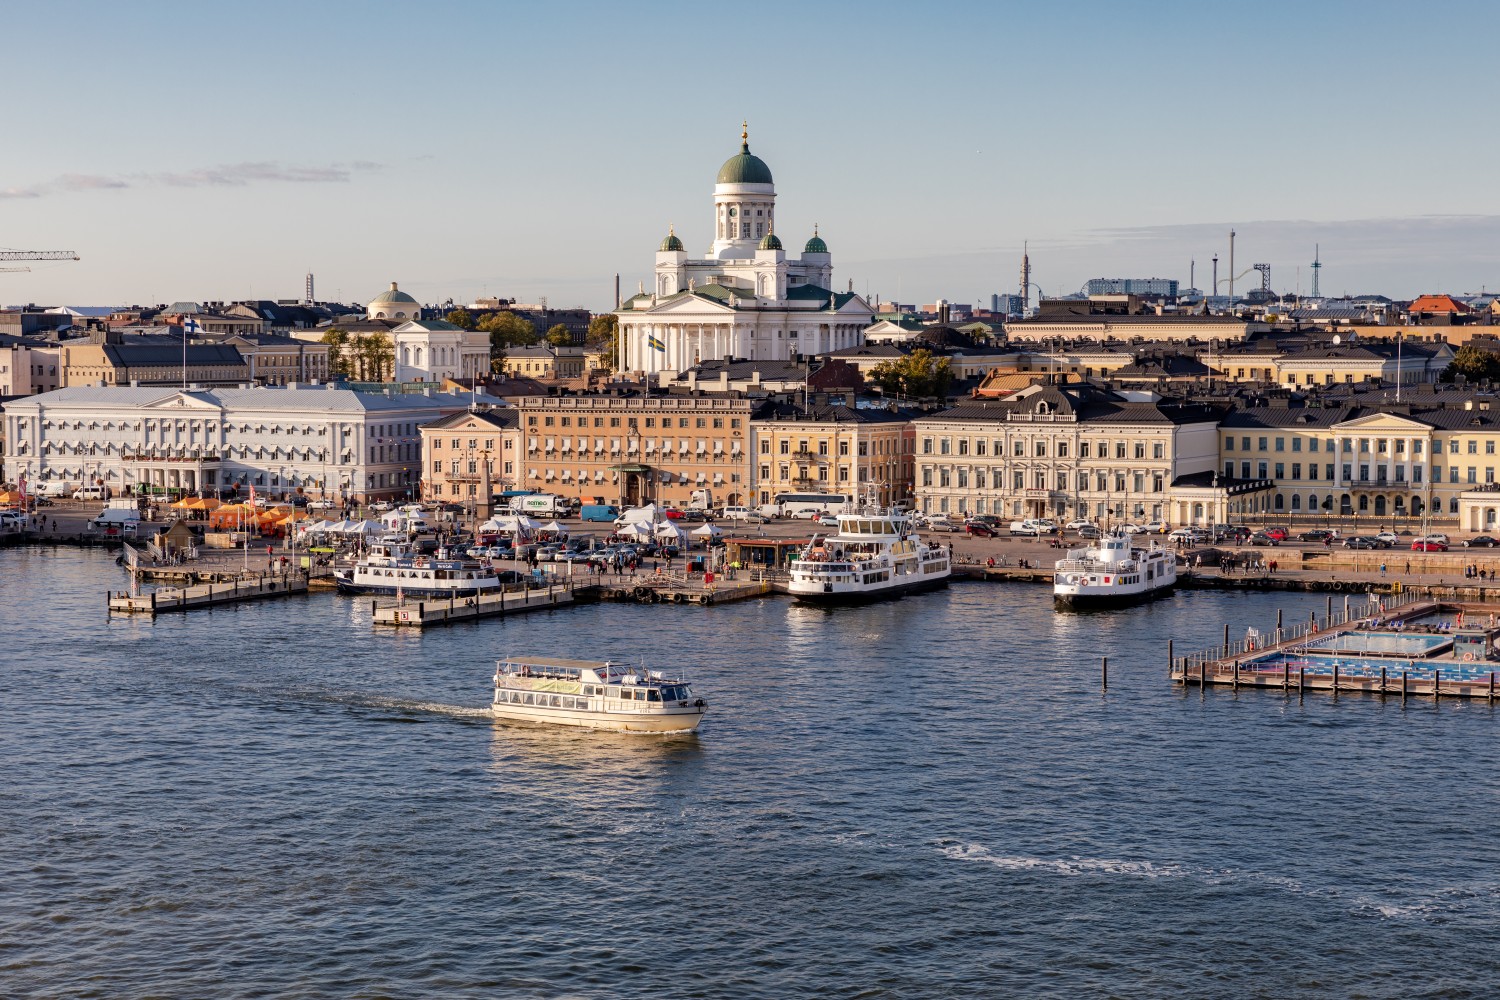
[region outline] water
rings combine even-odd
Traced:
[[[1192,592],[1133,611],[1057,616],[1041,588],[969,584],[900,602],[829,613],[777,599],[708,608],[605,605],[411,634],[372,631],[366,602],[323,596],[149,620],[104,620],[104,590],[121,580],[103,553],[0,552],[5,652],[0,664],[0,995],[60,997],[454,996],[532,997],[1487,996],[1500,976],[1500,879],[1490,858],[1497,808],[1495,712],[1481,703],[1185,689],[1167,683],[1164,636],[1189,649],[1273,620],[1278,606],[1300,621],[1322,598]],[[499,726],[482,715],[493,658],[517,652],[631,658],[690,670],[712,709],[698,737],[670,739]],[[1099,654],[1110,655],[1110,690],[1099,692]]]

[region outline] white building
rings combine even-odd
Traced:
[[[59,345],[31,339],[0,334],[0,396],[25,395],[57,389],[62,383]]]
[[[488,333],[466,330],[442,320],[411,320],[390,331],[395,351],[395,382],[440,382],[446,379],[473,379],[490,371],[490,341]]]
[[[387,291],[379,295],[367,304],[367,319],[372,320],[392,319],[403,320],[420,318],[421,306],[414,297],[398,289],[397,283],[393,281]]]
[[[77,386],[10,401],[3,410],[8,447],[3,468],[4,480],[15,483],[24,473],[31,484],[51,481],[103,484],[118,492],[146,487],[192,493],[238,486],[244,496],[252,484],[260,494],[279,496],[301,489],[306,495],[355,498],[402,497],[415,492],[420,475],[420,425],[466,409],[468,395],[405,393],[377,394],[323,387],[290,386],[199,390],[190,388]]]
[[[858,294],[833,292],[831,254],[816,229],[797,260],[789,259],[774,231],[775,193],[770,167],[749,151],[747,133],[742,133],[742,150],[720,167],[714,190],[714,239],[705,259],[691,259],[673,229],[658,247],[652,289],[630,298],[619,308],[621,370],[637,372],[679,372],[704,361],[734,357],[755,360],[783,360],[796,355],[818,354],[859,345],[875,313]]]

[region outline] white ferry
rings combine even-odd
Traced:
[[[907,516],[898,512],[838,514],[838,532],[830,536],[815,536],[790,566],[789,594],[802,601],[812,603],[848,603],[872,600],[945,586],[951,574],[951,552],[946,546],[924,542],[916,535]]]
[[[532,657],[497,661],[492,712],[497,718],[635,733],[675,733],[696,731],[706,710],[706,701],[695,696],[685,679],[664,677],[658,672],[620,666],[607,662]]]
[[[1153,541],[1145,550],[1133,550],[1128,536],[1111,534],[1100,538],[1094,546],[1069,551],[1066,557],[1055,564],[1054,597],[1056,607],[1071,609],[1122,606],[1150,599],[1168,592],[1175,586],[1177,575],[1175,555]]]
[[[415,555],[402,545],[376,543],[353,567],[335,570],[334,575],[338,592],[353,594],[400,594],[405,597],[465,597],[500,587],[500,580],[493,570],[476,562],[447,558],[442,550],[434,557]]]

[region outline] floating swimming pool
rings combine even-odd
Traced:
[[[1435,671],[1440,671],[1443,681],[1487,681],[1492,671],[1500,671],[1500,663],[1483,661],[1467,662],[1448,660],[1422,660],[1390,659],[1287,652],[1274,652],[1240,665],[1241,671],[1281,674],[1288,667],[1294,679],[1299,670],[1305,670],[1308,676],[1331,676],[1336,664],[1340,678],[1366,677],[1379,680],[1383,667],[1389,680],[1398,680],[1404,671],[1411,680],[1432,680]]]
[[[1360,630],[1310,639],[1302,645],[1311,650],[1333,653],[1379,653],[1423,657],[1432,655],[1440,650],[1451,646],[1453,636],[1440,634],[1375,631]]]

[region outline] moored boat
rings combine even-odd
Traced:
[[[1054,566],[1054,602],[1059,609],[1081,609],[1125,606],[1155,598],[1171,591],[1177,580],[1175,555],[1153,542],[1144,550],[1132,549],[1130,538],[1120,533],[1102,536],[1094,546],[1072,550]]]
[[[681,733],[696,730],[707,708],[704,699],[695,696],[686,679],[606,662],[534,657],[497,660],[492,711],[497,718],[635,733]]]
[[[334,576],[337,588],[341,593],[360,594],[399,594],[404,597],[436,598],[467,597],[500,587],[500,579],[492,569],[477,562],[450,558],[441,551],[434,556],[416,555],[400,545],[377,544],[351,567],[336,570]]]
[[[838,531],[830,536],[815,536],[790,566],[788,592],[802,602],[827,604],[863,602],[946,586],[951,574],[951,550],[946,546],[923,541],[914,531],[909,520],[903,512],[847,512],[837,515]]]

